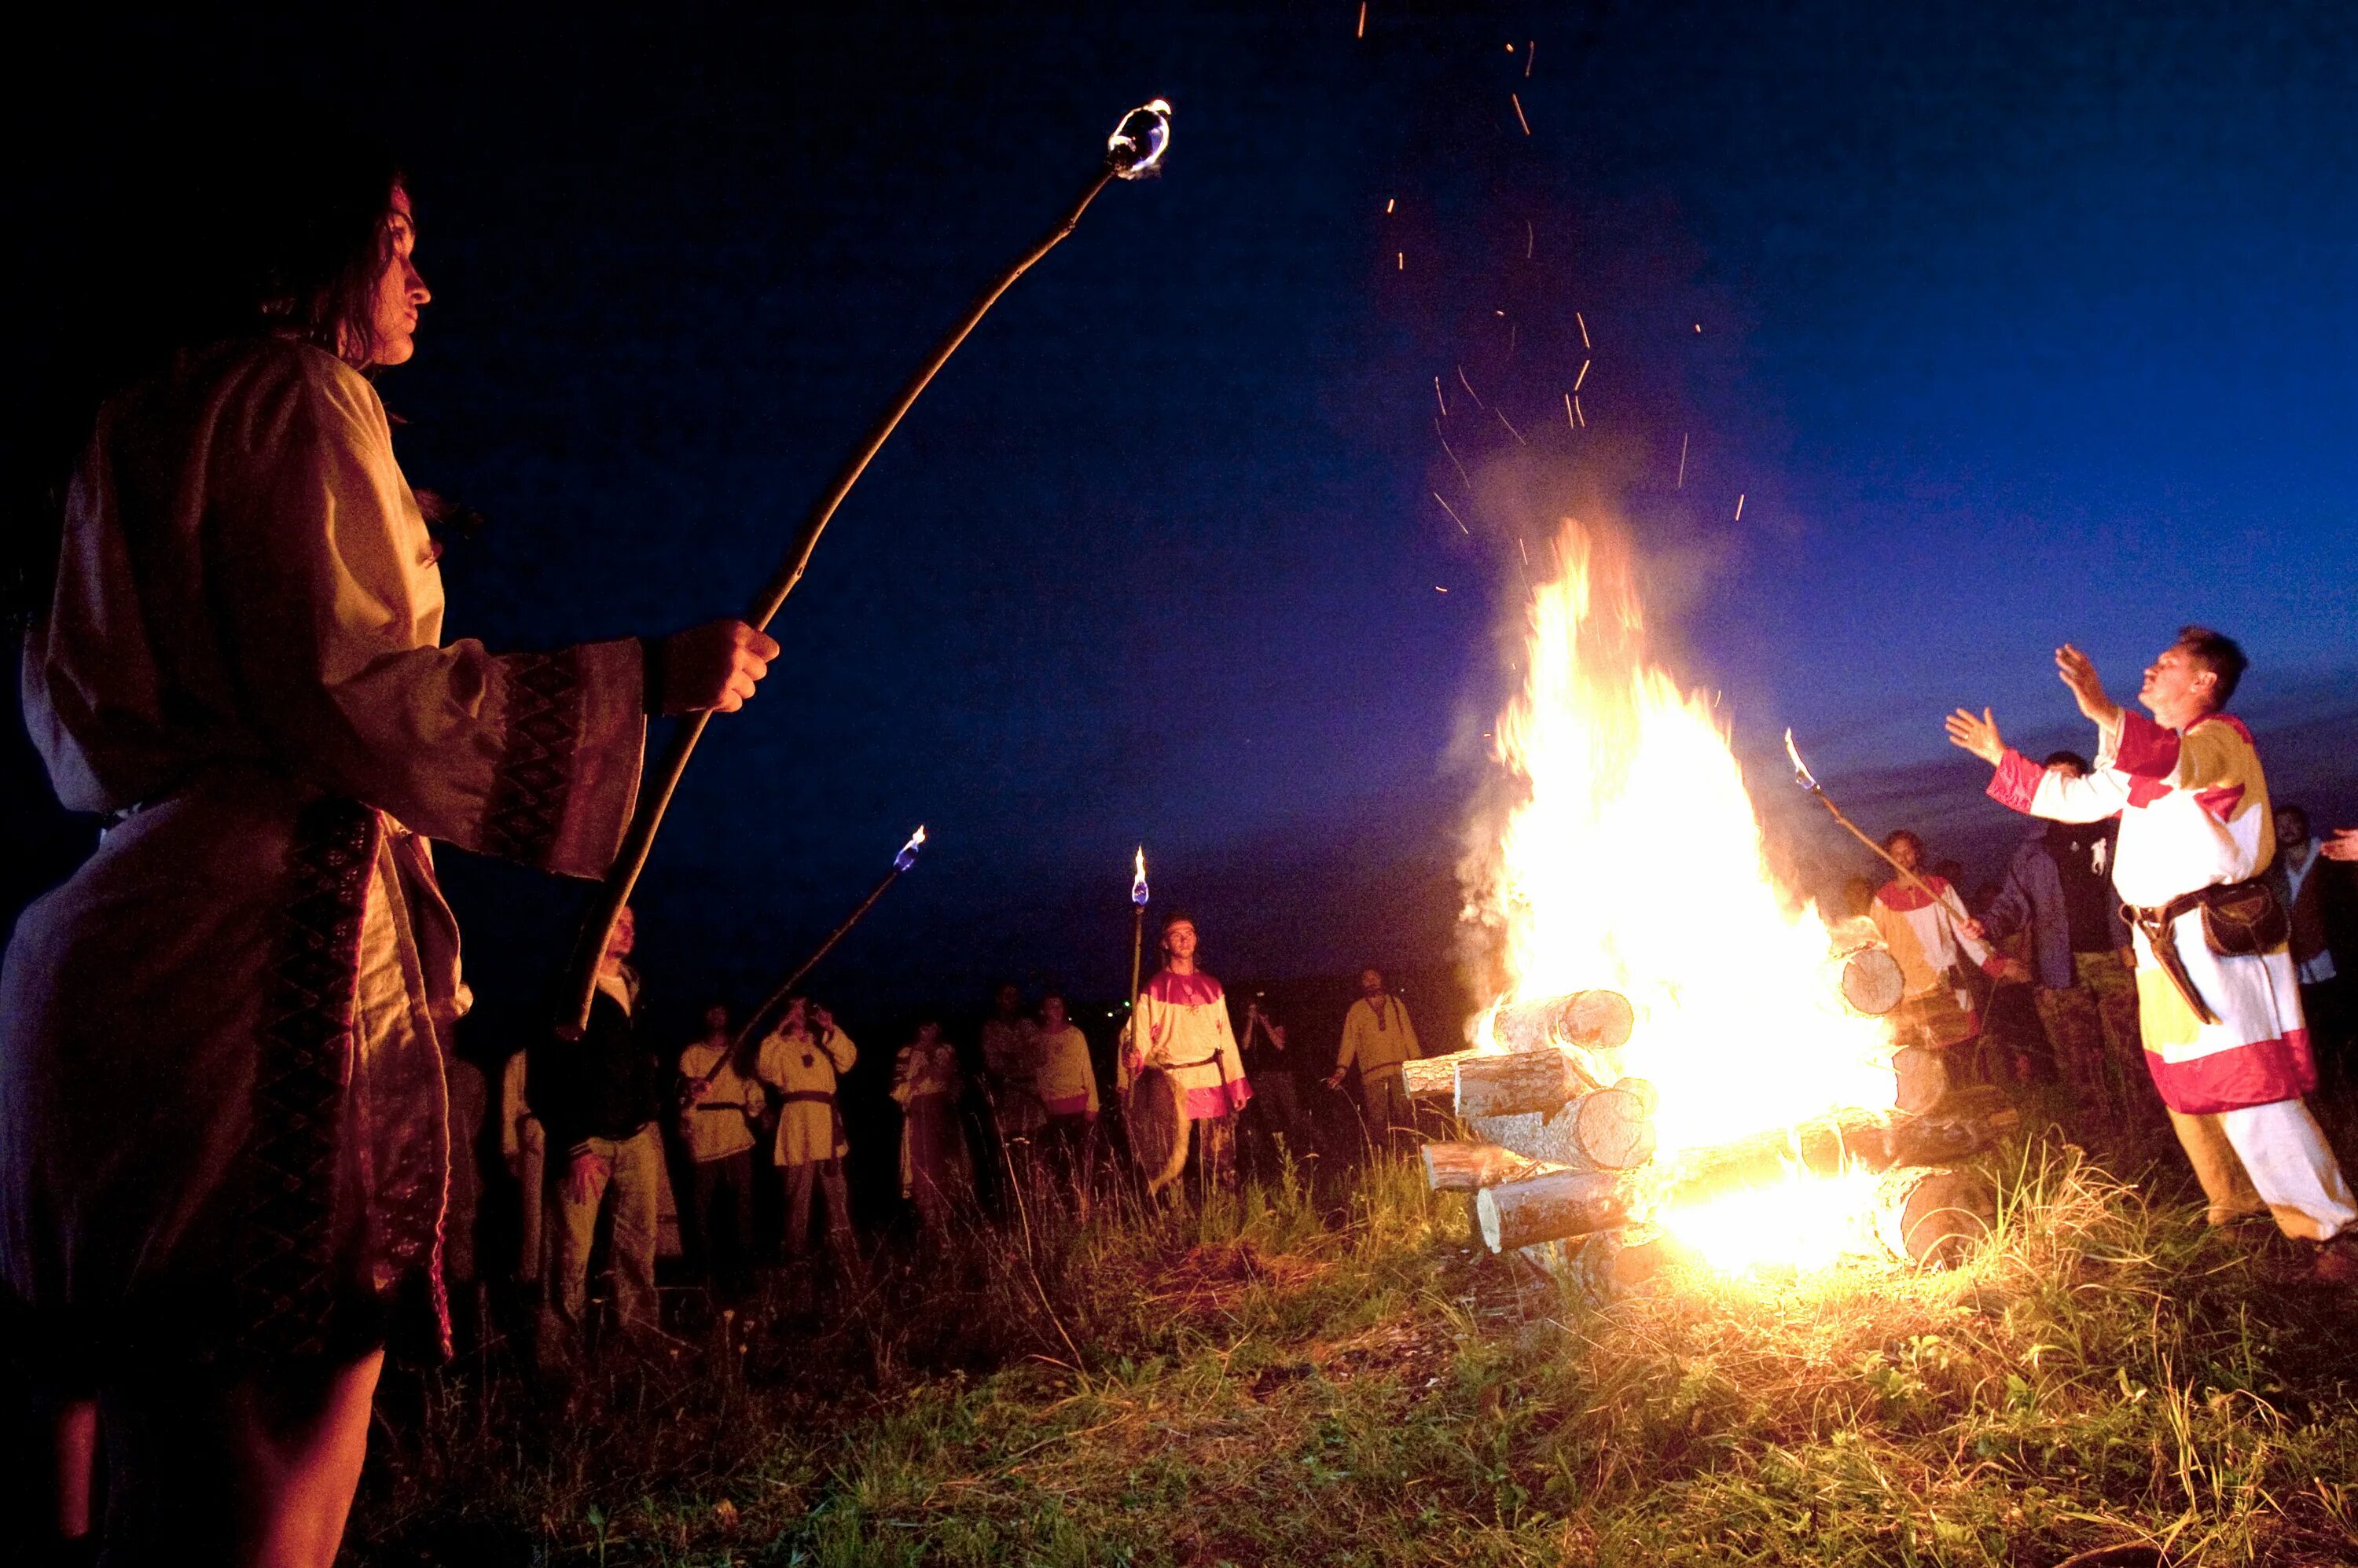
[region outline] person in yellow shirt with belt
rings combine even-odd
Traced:
[[[1401,1063],[1421,1056],[1417,1036],[1404,1002],[1387,991],[1381,971],[1370,966],[1360,972],[1362,994],[1347,1013],[1336,1068],[1326,1081],[1330,1087],[1339,1087],[1353,1064],[1357,1065],[1368,1128],[1390,1141],[1413,1130],[1413,1111],[1402,1081]]]
[[[825,1008],[794,998],[778,1027],[761,1043],[756,1062],[756,1077],[777,1093],[779,1117],[773,1152],[773,1162],[782,1169],[787,1188],[785,1252],[798,1258],[806,1249],[815,1185],[824,1185],[827,1206],[827,1241],[841,1261],[849,1265],[856,1254],[842,1161],[849,1151],[837,1098],[838,1075],[851,1070],[857,1049]]]

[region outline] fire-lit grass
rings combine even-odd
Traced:
[[[1601,1314],[1543,1286],[1518,1290],[1468,1249],[1462,1206],[1426,1195],[1411,1164],[1386,1165],[1330,1207],[1300,1185],[1252,1193],[1199,1214],[1126,1212],[1084,1231],[1039,1223],[1002,1248],[976,1236],[935,1274],[894,1276],[849,1309],[791,1319],[799,1333],[721,1336],[596,1383],[568,1410],[538,1403],[494,1357],[434,1386],[398,1430],[356,1517],[353,1547],[368,1561],[858,1563],[2050,1563],[2088,1547],[2150,1541],[2181,1563],[2342,1563],[2358,1552],[2358,1358],[2346,1330],[2348,1301],[2266,1284],[2266,1249],[2204,1231],[2184,1205],[2158,1206],[2052,1142],[1997,1171],[2008,1206],[1994,1244],[1962,1271],[1913,1277],[1875,1267],[1725,1279],[1676,1274]]]

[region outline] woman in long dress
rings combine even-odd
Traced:
[[[390,425],[368,373],[409,360],[427,288],[414,263],[415,224],[398,168],[348,142],[308,134],[254,169],[241,226],[189,238],[235,291],[186,304],[209,330],[157,344],[169,352],[98,409],[66,493],[54,593],[34,612],[22,664],[24,716],[63,804],[108,819],[97,853],[17,923],[0,982],[0,1266],[43,1336],[39,1357],[68,1398],[67,1444],[88,1442],[93,1393],[111,1456],[105,1562],[330,1563],[358,1479],[383,1346],[408,1323],[430,1344],[448,1334],[439,1270],[449,1153],[443,1065],[449,1027],[465,1008],[455,925],[434,881],[432,838],[579,878],[603,874],[633,807],[646,713],[737,708],[752,692],[776,644],[741,622],[517,655],[442,640],[438,551],[392,450]]]
[[[951,1202],[968,1187],[971,1168],[957,1106],[964,1086],[956,1046],[943,1039],[937,1019],[920,1022],[915,1038],[897,1054],[891,1096],[903,1111],[900,1167],[903,1197],[914,1203],[925,1236],[936,1242],[946,1238]]]

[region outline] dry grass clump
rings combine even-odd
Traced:
[[[2358,1558],[2358,1424],[2345,1394],[2358,1373],[2341,1302],[2271,1289],[2255,1250],[2104,1175],[2073,1148],[2048,1141],[1993,1170],[2007,1205],[1994,1241],[1964,1269],[1925,1276],[1878,1266],[1726,1279],[1675,1264],[1641,1293],[1597,1313],[1552,1287],[1521,1286],[1468,1246],[1462,1206],[1424,1194],[1412,1161],[1383,1162],[1324,1195],[1293,1177],[1190,1209],[1128,1204],[1080,1228],[1049,1206],[1007,1234],[976,1226],[953,1255],[813,1303],[717,1325],[706,1340],[600,1377],[566,1404],[539,1401],[496,1354],[427,1388],[355,1519],[354,1549],[367,1562],[806,1563],[2053,1563],[2089,1547],[2150,1545],[2178,1563],[2339,1563]]]

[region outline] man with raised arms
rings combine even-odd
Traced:
[[[2092,822],[2120,814],[2114,881],[2135,934],[2142,1038],[2147,1066],[2206,1195],[2213,1225],[2267,1211],[2286,1235],[2319,1244],[2311,1276],[2323,1283],[2358,1282],[2358,1257],[2346,1239],[2358,1210],[2334,1154],[2302,1099],[2317,1080],[2283,923],[2257,895],[2276,844],[2265,777],[2249,730],[2223,711],[2248,661],[2234,641],[2205,628],[2189,625],[2145,672],[2139,699],[2154,718],[2130,713],[2108,697],[2092,661],[2069,643],[2055,654],[2060,676],[2100,735],[2095,770],[2084,778],[2042,768],[2004,743],[1991,713],[1957,709],[1945,721],[1952,742],[1996,765],[1989,794],[2012,809],[2059,821]]]

